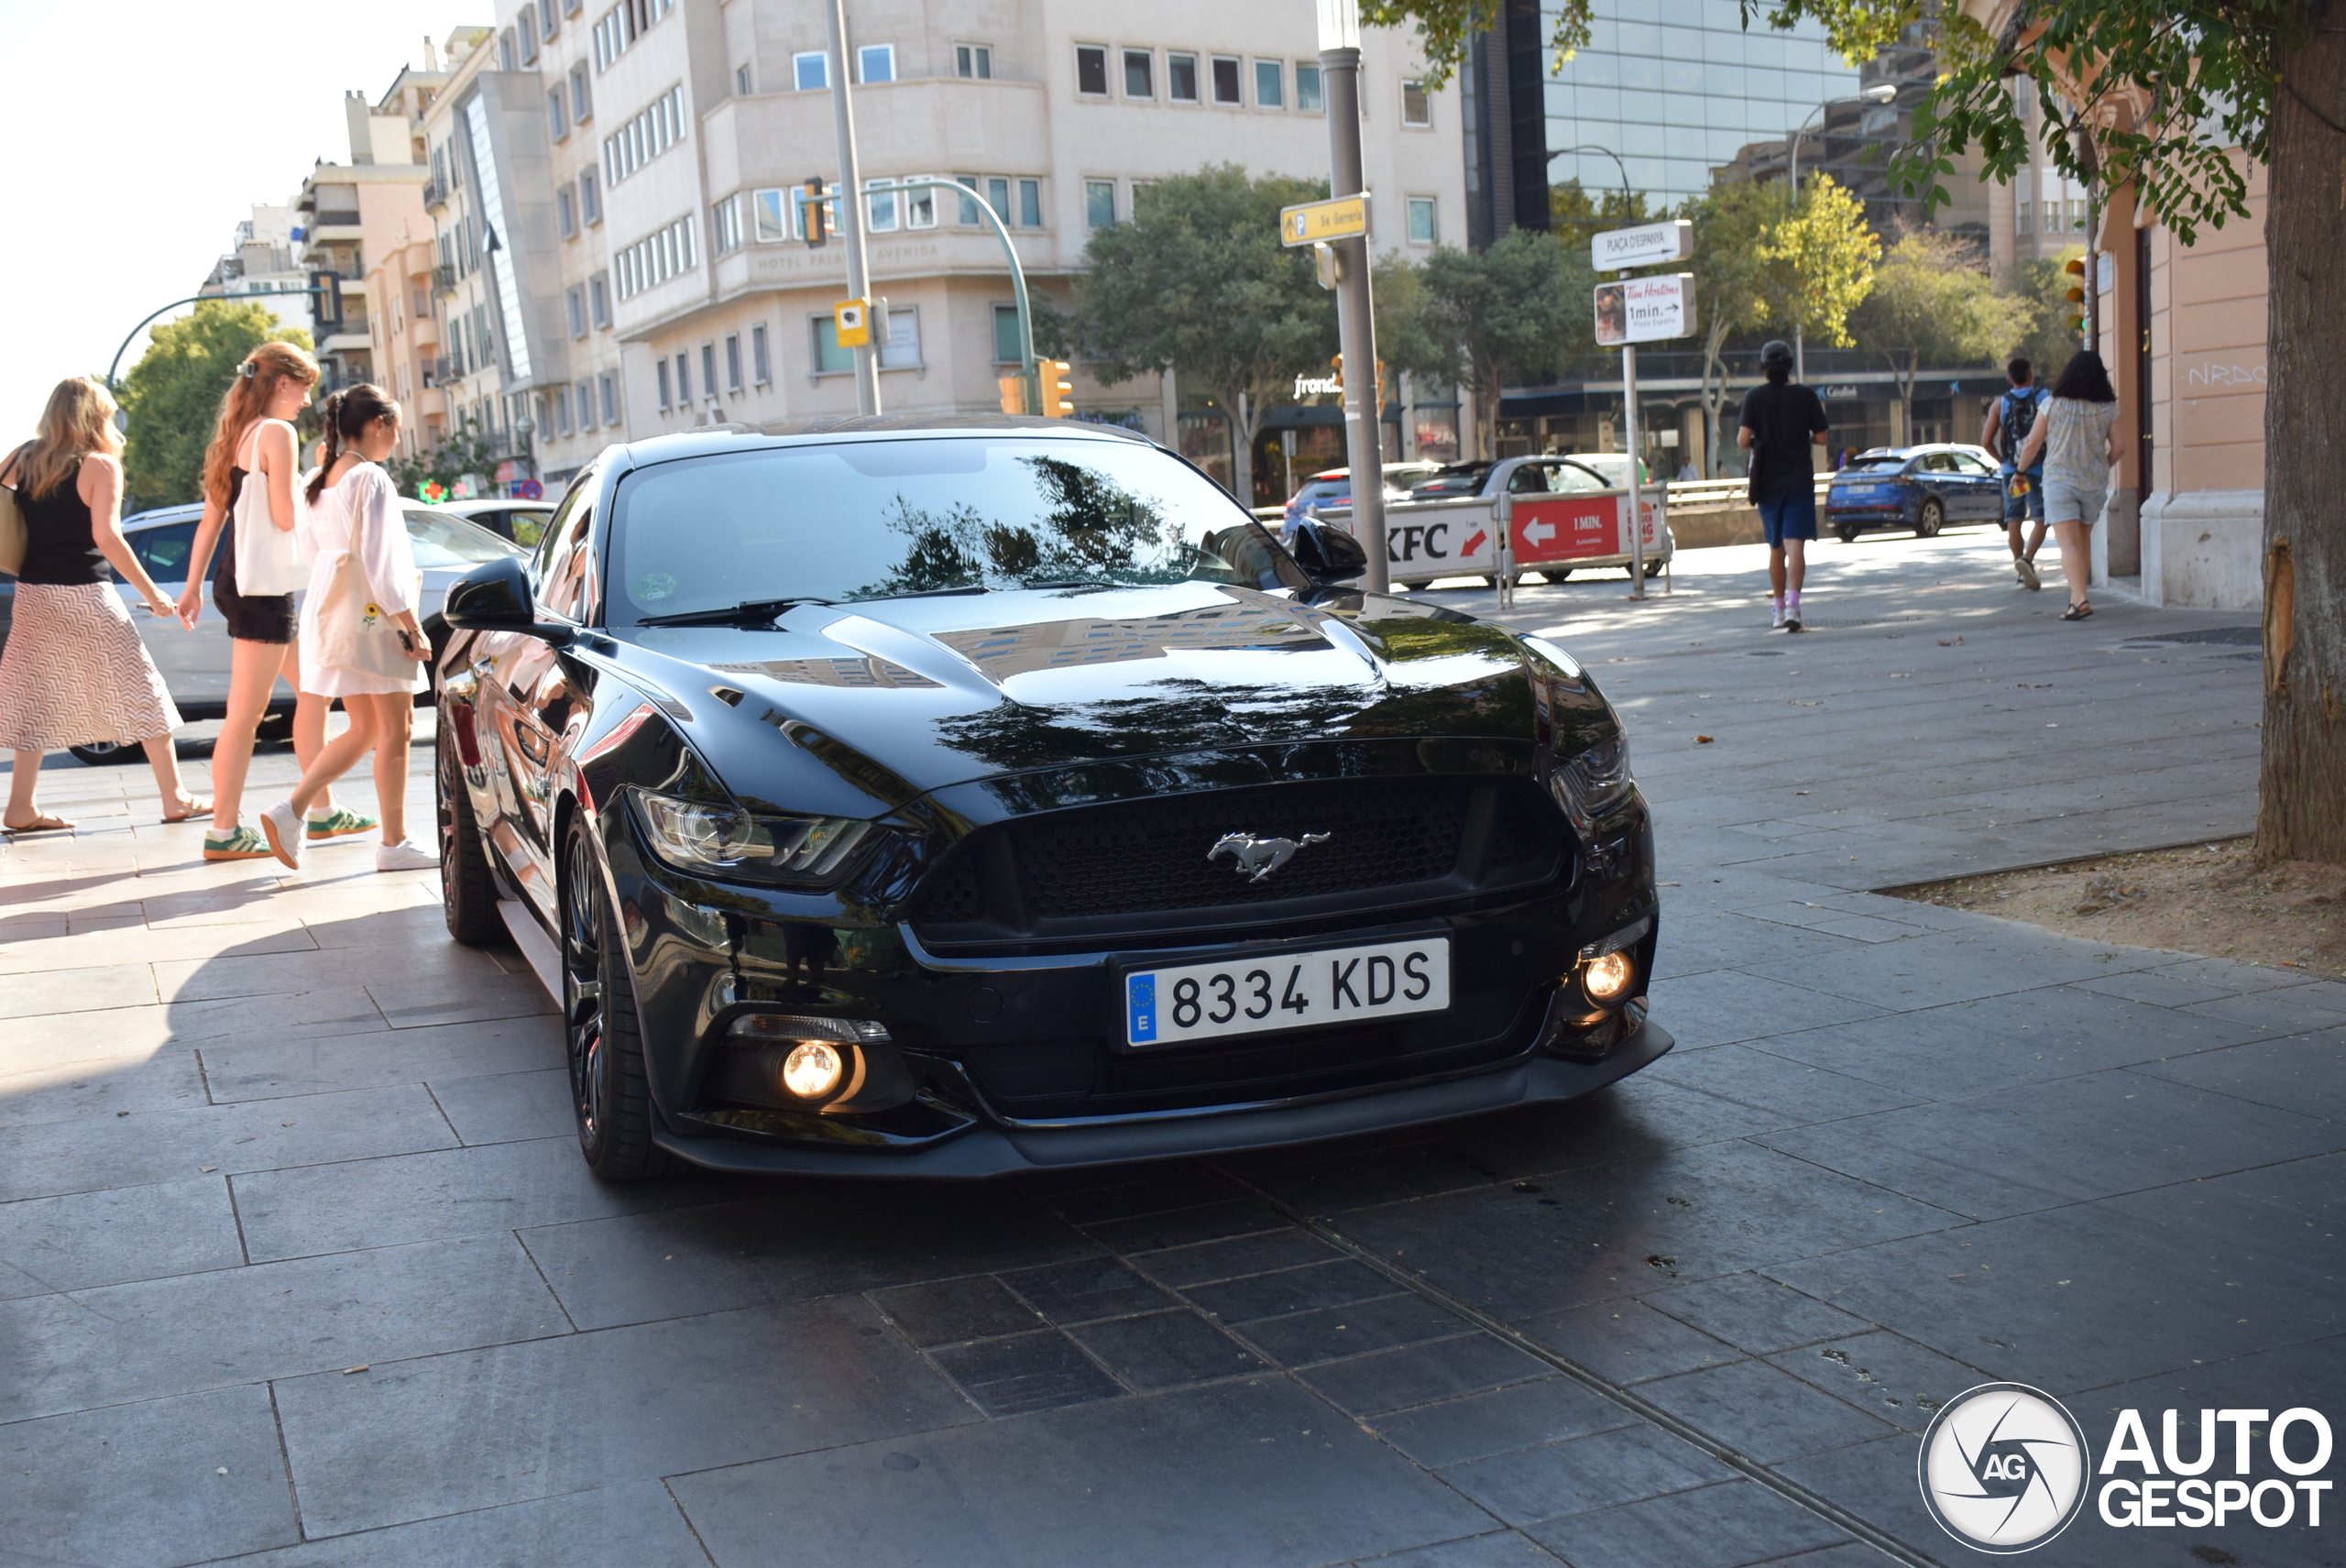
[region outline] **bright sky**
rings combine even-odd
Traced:
[[[492,20],[491,5],[444,0],[365,0],[350,5],[292,0],[235,0],[217,5],[149,0],[97,7],[0,0],[0,59],[11,65],[0,98],[0,144],[14,150],[0,173],[0,298],[7,302],[5,347],[0,347],[0,436],[29,435],[50,387],[71,373],[103,376],[117,345],[142,316],[170,301],[193,294],[253,204],[287,203],[316,159],[348,160],[344,92],[379,98],[403,64],[421,65],[424,37],[441,40],[458,25]],[[143,337],[123,358],[126,372],[144,347]]]

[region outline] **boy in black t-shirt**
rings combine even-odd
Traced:
[[[1817,537],[1812,450],[1825,444],[1828,428],[1822,404],[1813,389],[1790,381],[1794,356],[1789,344],[1772,339],[1762,347],[1760,359],[1767,384],[1753,389],[1743,401],[1738,435],[1738,445],[1751,452],[1749,495],[1759,510],[1770,549],[1770,576],[1773,595],[1774,626],[1794,632],[1802,630],[1800,595],[1804,576],[1804,543]]]

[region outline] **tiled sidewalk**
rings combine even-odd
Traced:
[[[1823,553],[1810,635],[1770,637],[1733,551],[1689,554],[1679,598],[1632,611],[1617,579],[1526,592],[1516,619],[1559,630],[1623,706],[1661,824],[1668,900],[1655,1009],[1679,1050],[1584,1104],[1264,1157],[972,1188],[697,1179],[619,1190],[587,1179],[566,1135],[557,1033],[521,963],[448,943],[430,876],[375,876],[359,849],[321,850],[301,876],[195,862],[199,829],[147,828],[144,771],[52,768],[48,800],[93,830],[0,852],[0,1563],[538,1564],[1329,1564],[1419,1568],[1881,1563],[1833,1519],[1884,1532],[1907,1561],[1968,1559],[1920,1510],[1913,1438],[1937,1401],[1990,1376],[2039,1384],[2095,1426],[2116,1405],[2346,1407],[2335,1225],[2346,1168],[2346,988],[2186,955],[2109,948],[1861,890],[1955,872],[2242,829],[2253,800],[2255,670],[2231,643],[2155,641],[2242,621],[2110,607],[2082,630],[2003,587],[1978,534]],[[2122,1563],[2330,1561],[2316,1531],[2117,1533],[2088,1518],[2033,1562]]]

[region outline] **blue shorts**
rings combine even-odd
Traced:
[[[1786,539],[1814,540],[1817,536],[1816,510],[1813,493],[1760,499],[1756,503],[1762,521],[1767,543],[1772,549],[1781,548]]]
[[[2045,502],[2041,473],[2026,476],[2025,491],[2015,495],[2013,475],[2007,471],[1999,477],[2003,498],[2003,519],[2008,523],[2030,521],[2045,521]]]

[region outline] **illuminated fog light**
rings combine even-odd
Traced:
[[[804,1041],[793,1048],[784,1058],[779,1075],[783,1088],[793,1096],[806,1101],[819,1101],[830,1097],[839,1087],[845,1077],[846,1062],[839,1047],[822,1041]]]
[[[1600,955],[1588,961],[1583,970],[1582,982],[1586,994],[1596,1003],[1607,1004],[1617,1002],[1627,994],[1635,979],[1635,964],[1628,954],[1620,950]]]

